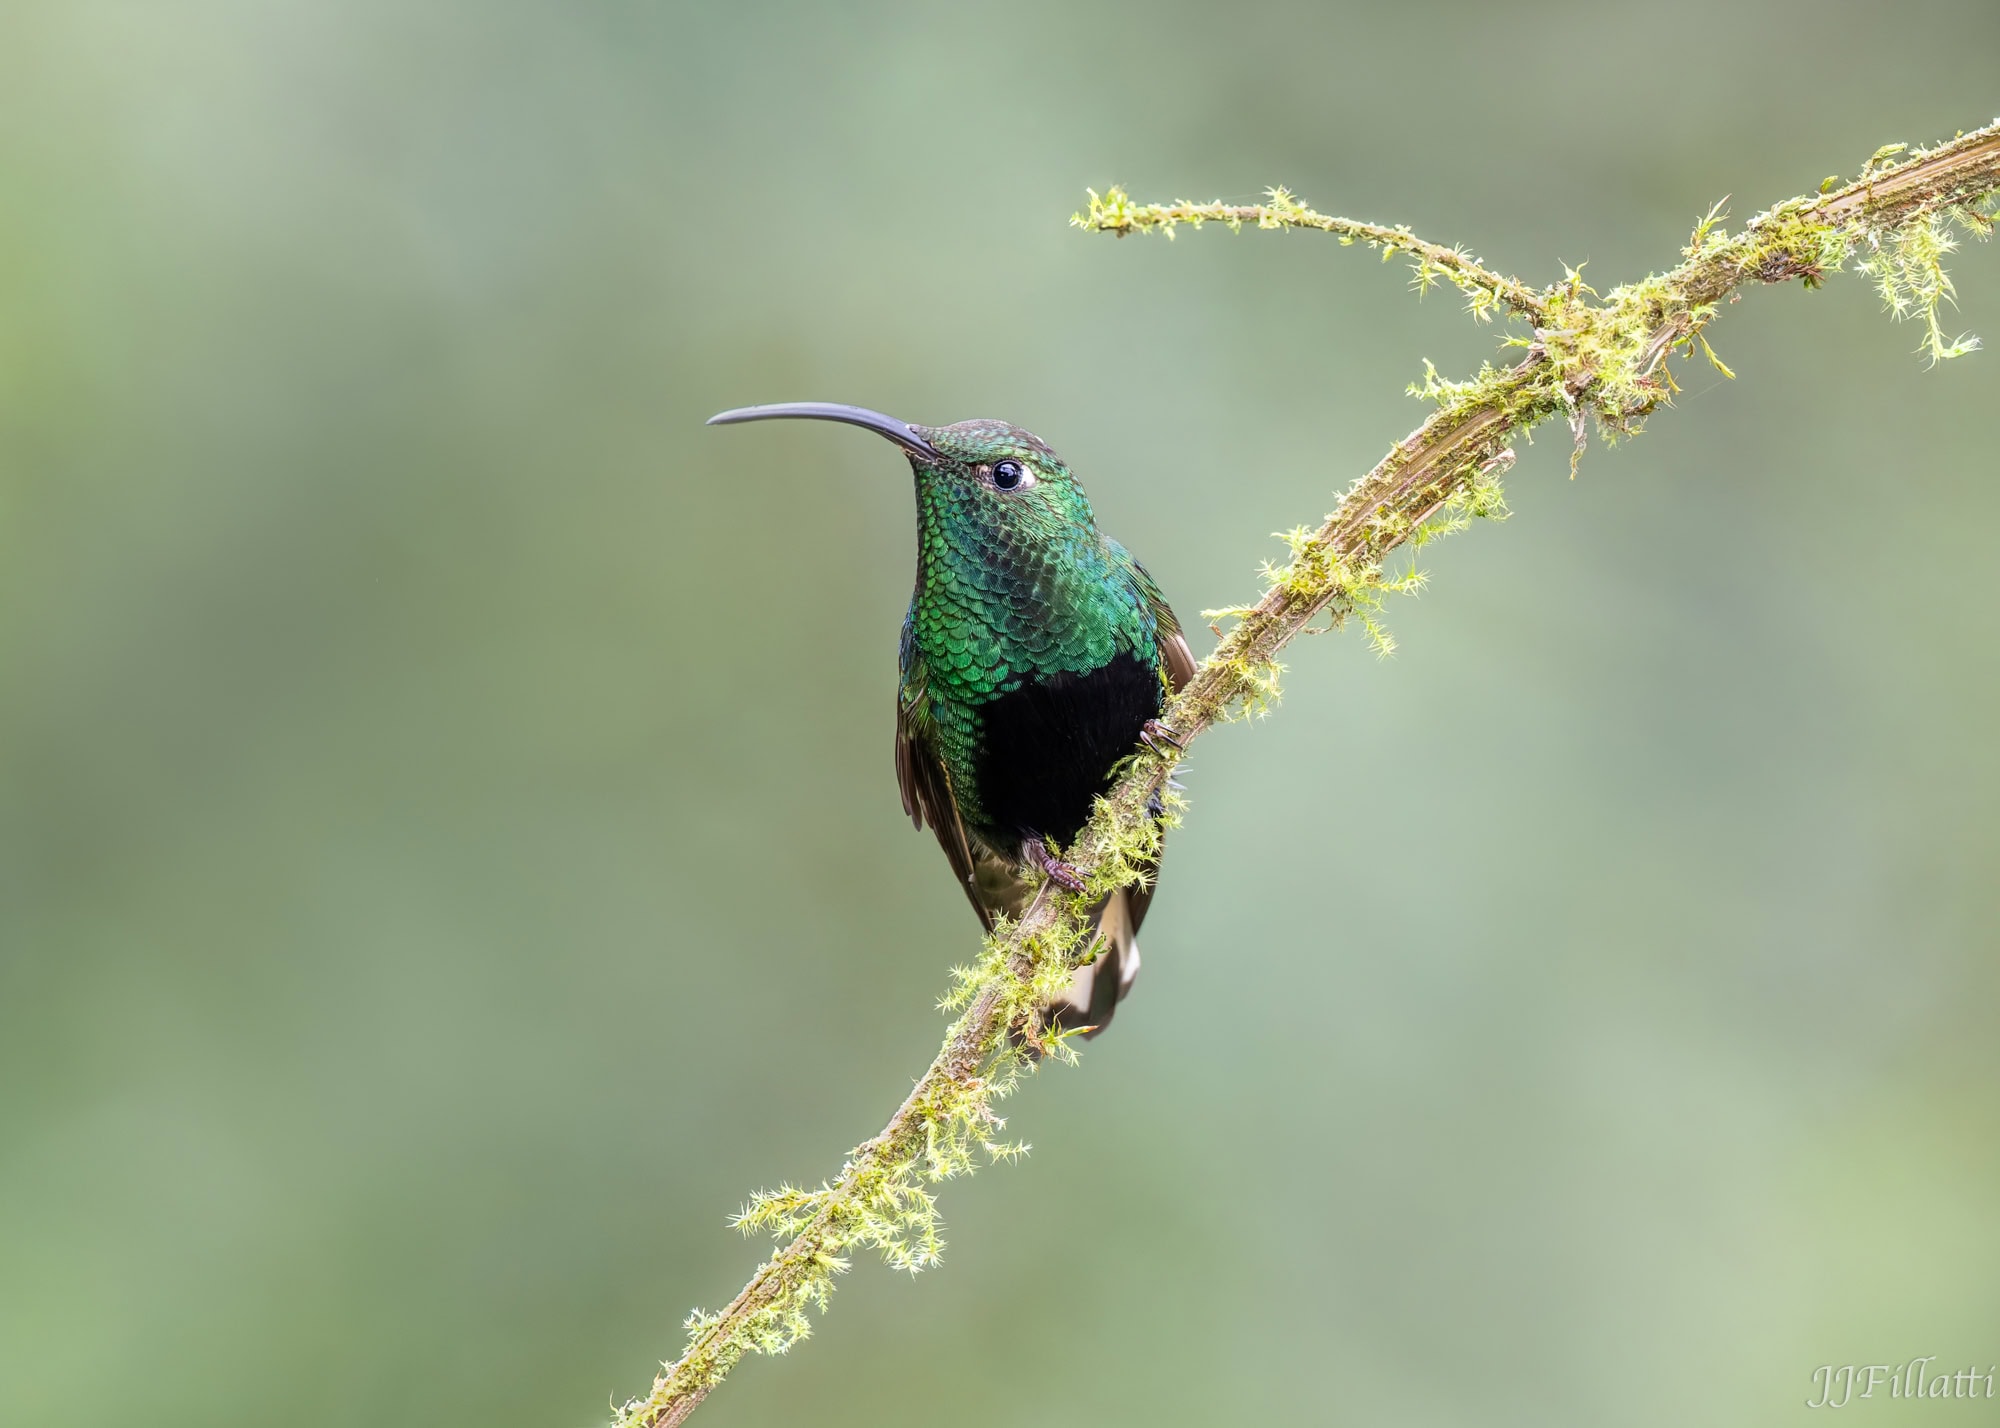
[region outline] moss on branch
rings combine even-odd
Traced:
[[[1810,288],[1849,265],[1872,279],[1893,317],[1918,322],[1932,363],[1975,350],[1975,339],[1947,336],[1941,317],[1955,295],[1943,264],[1961,233],[1989,236],[2000,182],[2000,123],[1925,150],[1885,145],[1853,181],[1775,205],[1730,233],[1718,208],[1697,223],[1677,267],[1598,295],[1575,272],[1539,291],[1489,270],[1469,254],[1394,228],[1320,215],[1277,188],[1264,205],[1137,204],[1118,188],[1091,199],[1077,226],[1120,236],[1204,226],[1311,229],[1412,259],[1419,290],[1449,281],[1482,321],[1500,310],[1527,325],[1504,338],[1512,358],[1459,382],[1430,370],[1410,390],[1434,405],[1430,416],[1348,489],[1320,525],[1286,533],[1287,560],[1265,566],[1262,593],[1253,603],[1205,613],[1233,623],[1164,716],[1184,746],[1213,724],[1268,712],[1278,697],[1281,650],[1299,633],[1356,619],[1381,653],[1394,647],[1379,618],[1384,596],[1421,587],[1420,570],[1388,571],[1388,556],[1507,512],[1500,480],[1512,462],[1511,439],[1554,417],[1566,421],[1580,456],[1592,423],[1608,440],[1634,433],[1678,391],[1671,364],[1698,358],[1733,376],[1707,340],[1721,303],[1748,285],[1800,281]],[[1169,780],[1179,749],[1138,751],[1065,856],[1086,882],[1081,896],[1048,887],[1020,920],[1000,925],[942,1003],[956,1014],[937,1057],[881,1133],[853,1150],[837,1178],[809,1191],[788,1186],[756,1195],[734,1221],[745,1232],[770,1232],[785,1241],[724,1310],[691,1314],[686,1352],[616,1416],[620,1428],[668,1428],[683,1421],[746,1352],[781,1353],[806,1336],[854,1249],[872,1249],[911,1273],[935,1264],[943,1242],[933,1186],[1027,1147],[1003,1139],[995,1108],[1040,1057],[1074,1061],[1072,1048],[1043,1025],[1042,1012],[1086,956],[1087,906],[1114,888],[1140,881],[1162,834],[1155,807],[1176,819],[1181,805]]]
[[[1412,258],[1412,286],[1422,294],[1445,280],[1466,295],[1468,311],[1478,320],[1488,321],[1498,307],[1538,321],[1543,317],[1541,294],[1519,281],[1493,272],[1461,247],[1440,245],[1421,239],[1404,226],[1386,226],[1321,214],[1302,204],[1285,187],[1270,188],[1265,204],[1241,206],[1180,200],[1170,204],[1135,204],[1122,189],[1114,187],[1102,196],[1088,189],[1088,210],[1071,216],[1073,226],[1123,237],[1135,233],[1161,233],[1171,240],[1182,223],[1196,229],[1214,221],[1239,232],[1246,223],[1262,229],[1300,228],[1334,234],[1344,247],[1358,242],[1380,252],[1385,262],[1404,252]]]

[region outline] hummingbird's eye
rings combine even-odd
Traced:
[[[1007,458],[994,464],[991,473],[994,485],[1001,490],[1013,490],[1032,482],[1021,463]]]

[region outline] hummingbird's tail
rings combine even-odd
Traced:
[[[1083,1028],[1082,1035],[1088,1040],[1108,1027],[1119,1003],[1129,994],[1141,964],[1133,905],[1128,888],[1114,892],[1094,913],[1099,943],[1097,957],[1074,971],[1066,997],[1051,1004],[1047,1017],[1056,1029]]]

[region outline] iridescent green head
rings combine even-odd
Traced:
[[[927,487],[970,516],[976,513],[992,524],[1026,528],[1044,537],[1053,537],[1067,527],[1094,531],[1092,512],[1084,493],[1061,458],[1034,434],[1004,421],[976,419],[939,427],[916,426],[871,410],[841,404],[805,402],[756,406],[726,411],[709,419],[710,425],[782,418],[831,420],[864,427],[898,444],[907,454],[922,490]]]

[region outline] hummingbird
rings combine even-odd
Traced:
[[[1178,621],[1152,576],[1121,544],[1100,533],[1084,490],[1065,462],[1039,437],[1006,421],[970,420],[939,427],[917,426],[862,407],[801,402],[744,407],[710,417],[710,426],[789,418],[844,422],[882,435],[904,451],[914,476],[918,542],[914,588],[900,640],[894,759],[903,808],[916,828],[931,827],[959,885],[987,932],[1002,915],[1019,917],[1035,895],[1030,874],[1076,893],[1083,884],[1059,854],[1081,830],[1117,764],[1143,744],[1180,741],[1160,720],[1168,699],[1190,680],[1195,665]],[[1076,970],[1066,996],[1047,1010],[1047,1025],[1091,1036],[1106,1027],[1140,969],[1136,937],[1153,894],[1149,884],[1121,889],[1092,907],[1095,955]]]

